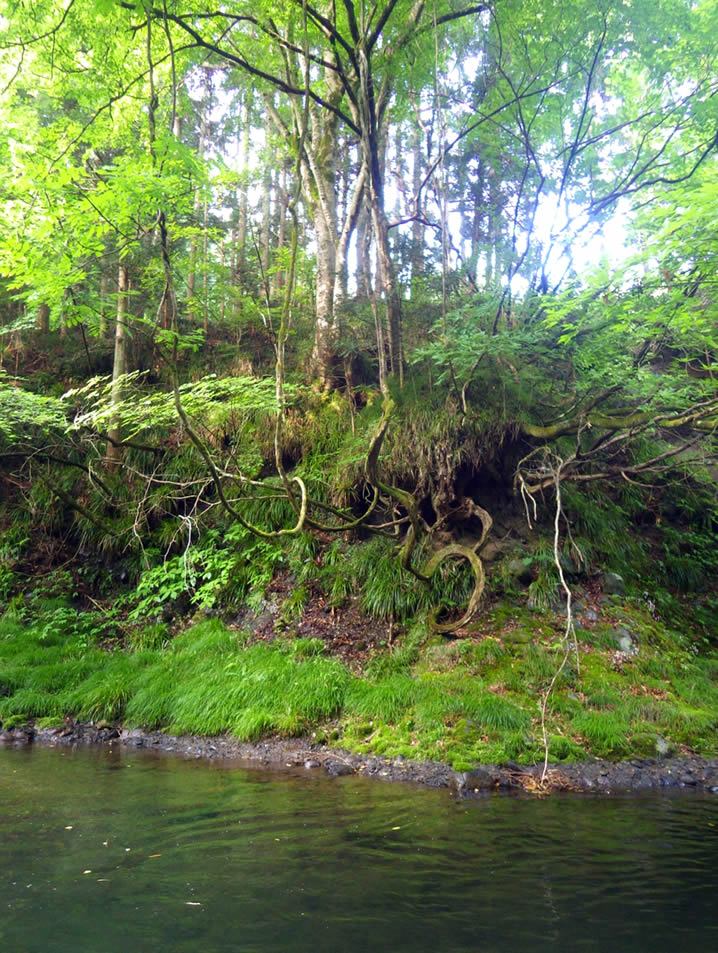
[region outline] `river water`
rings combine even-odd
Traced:
[[[650,796],[609,799],[569,796],[534,799],[499,796],[469,803],[455,802],[448,794],[350,777],[330,780],[314,772],[296,776],[119,752],[0,749],[0,950],[6,953],[319,953],[579,953],[651,953],[718,950],[718,796]]]

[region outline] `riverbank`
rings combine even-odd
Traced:
[[[535,788],[544,753],[539,704],[563,660],[560,614],[529,612],[503,604],[485,612],[481,628],[449,642],[417,625],[362,658],[343,659],[328,638],[275,633],[272,639],[214,618],[198,621],[162,643],[99,641],[94,617],[62,607],[31,615],[15,609],[0,617],[0,729],[11,739],[30,724],[37,736],[59,740],[79,734],[117,732],[116,738],[234,739],[234,756],[255,760],[267,757],[264,738],[279,738],[276,760],[327,762],[337,774],[345,763],[352,771],[406,776],[408,764],[430,765],[416,781],[468,788]],[[582,790],[673,785],[676,773],[662,773],[668,758],[711,759],[718,757],[718,659],[714,651],[659,622],[637,601],[622,596],[620,603],[587,603],[576,631],[578,643],[555,680],[546,707],[546,734],[553,787]],[[352,638],[345,619],[335,620],[335,640]],[[706,773],[697,759],[689,777]],[[122,737],[117,725],[140,733]],[[217,742],[192,741],[202,749]],[[616,775],[612,764],[629,765]]]
[[[448,788],[457,798],[475,798],[498,792],[540,794],[563,792],[599,795],[616,795],[654,791],[701,791],[718,795],[718,758],[701,758],[693,756],[633,759],[617,762],[601,760],[550,765],[546,778],[542,781],[543,766],[508,763],[501,765],[481,765],[470,771],[454,771],[448,765],[432,761],[411,761],[402,757],[388,758],[358,754],[324,745],[310,739],[269,738],[259,742],[242,742],[228,737],[175,736],[156,731],[129,729],[103,722],[99,724],[69,723],[60,728],[37,728],[30,726],[0,732],[0,745],[20,747],[35,745],[70,748],[96,745],[145,751],[160,755],[189,759],[226,762],[238,766],[262,767],[299,772],[321,770],[331,777],[357,775],[377,780],[415,784],[435,788]]]

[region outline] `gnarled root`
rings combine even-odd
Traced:
[[[434,553],[423,568],[414,567],[412,560],[417,543],[425,534],[424,523],[420,516],[417,501],[412,493],[384,483],[378,478],[378,459],[394,407],[391,397],[385,396],[382,417],[370,445],[365,468],[369,483],[407,510],[410,524],[400,557],[402,566],[428,586],[435,572],[448,558],[463,558],[469,562],[474,576],[474,588],[465,612],[457,621],[437,622],[441,607],[437,607],[430,613],[429,624],[433,631],[447,634],[455,631],[468,623],[475,614],[485,587],[485,573],[478,551],[485,541],[494,522],[488,512],[467,498],[461,502],[470,514],[478,517],[482,524],[482,535],[474,546],[470,547],[457,543],[446,545]]]
[[[433,631],[447,634],[455,631],[468,623],[473,617],[476,612],[485,587],[485,575],[481,559],[473,549],[460,544],[450,544],[435,552],[422,572],[430,580],[434,573],[446,559],[454,557],[464,558],[470,563],[474,577],[474,588],[465,612],[458,620],[442,623],[436,621],[441,608],[436,608],[430,613],[429,624]]]

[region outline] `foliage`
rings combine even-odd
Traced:
[[[90,427],[104,431],[112,421],[119,421],[126,438],[130,439],[149,429],[162,428],[166,430],[176,426],[177,418],[173,393],[143,392],[139,386],[142,376],[139,371],[123,376],[119,383],[126,396],[120,401],[112,400],[112,380],[105,378],[93,378],[81,387],[67,392],[64,398],[79,404],[81,409],[74,415],[73,428],[80,429]],[[184,408],[190,418],[201,421],[207,428],[219,426],[238,413],[276,410],[274,382],[267,379],[234,377],[221,379],[211,375],[200,380],[180,385],[179,392]]]
[[[46,440],[48,433],[60,433],[66,427],[66,412],[62,402],[56,398],[35,393],[23,387],[23,381],[10,377],[4,369],[0,367],[0,446],[6,446],[28,441],[37,435],[42,435]]]
[[[194,545],[189,539],[182,554],[168,557],[142,573],[131,600],[134,604],[129,614],[130,620],[135,621],[151,618],[164,608],[169,609],[186,593],[190,604],[198,610],[211,610],[220,600],[237,602],[245,599],[250,606],[260,603],[277,565],[285,559],[282,549],[275,543],[256,539],[240,526],[234,525],[224,532],[215,529],[207,531]]]
[[[653,744],[657,732],[710,749],[712,683],[694,652],[715,640],[717,348],[714,287],[718,185],[716,165],[715,3],[666,0],[597,5],[586,0],[509,0],[492,8],[400,1],[365,19],[350,0],[331,12],[239,2],[229,11],[200,4],[183,11],[98,1],[66,5],[51,1],[6,11],[0,55],[0,226],[0,493],[0,601],[13,606],[0,635],[0,717],[107,717],[186,730],[289,733],[338,717],[351,745],[453,760],[536,756],[535,701],[555,673],[557,634],[539,632],[556,601],[557,585],[545,505],[531,554],[515,526],[563,482],[562,558],[569,568],[579,546],[586,574],[615,569],[662,621],[641,621],[651,646],[620,679],[606,660],[611,634],[596,630],[577,709],[578,674],[569,665],[558,680],[549,737],[555,757],[623,753]],[[445,562],[428,584],[401,567],[401,553],[413,555],[415,570],[446,541],[472,548],[482,534],[477,506],[492,513],[496,546],[513,545],[534,571],[515,646],[502,632],[457,647],[430,642],[421,622],[434,606],[465,606],[474,585],[466,562]],[[369,662],[367,679],[356,680],[313,639],[258,646],[207,621],[174,638],[186,614],[261,609],[277,573],[295,584],[276,622],[289,632],[319,590],[334,608],[353,600],[368,617],[412,632],[396,649]],[[673,679],[662,707],[625,689],[632,676],[642,691]],[[690,639],[667,630],[690,613]],[[99,647],[122,639],[133,651],[103,654]]]

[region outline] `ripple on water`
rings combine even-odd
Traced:
[[[4,886],[0,908],[0,948],[15,953],[179,953],[365,951],[464,953],[600,951],[604,953],[673,953],[697,942],[705,951],[718,948],[714,903],[718,881],[718,799],[693,796],[606,799],[567,797],[532,800],[498,797],[457,805],[447,794],[348,778],[330,781],[315,773],[299,778],[120,753],[0,751],[0,862]]]

